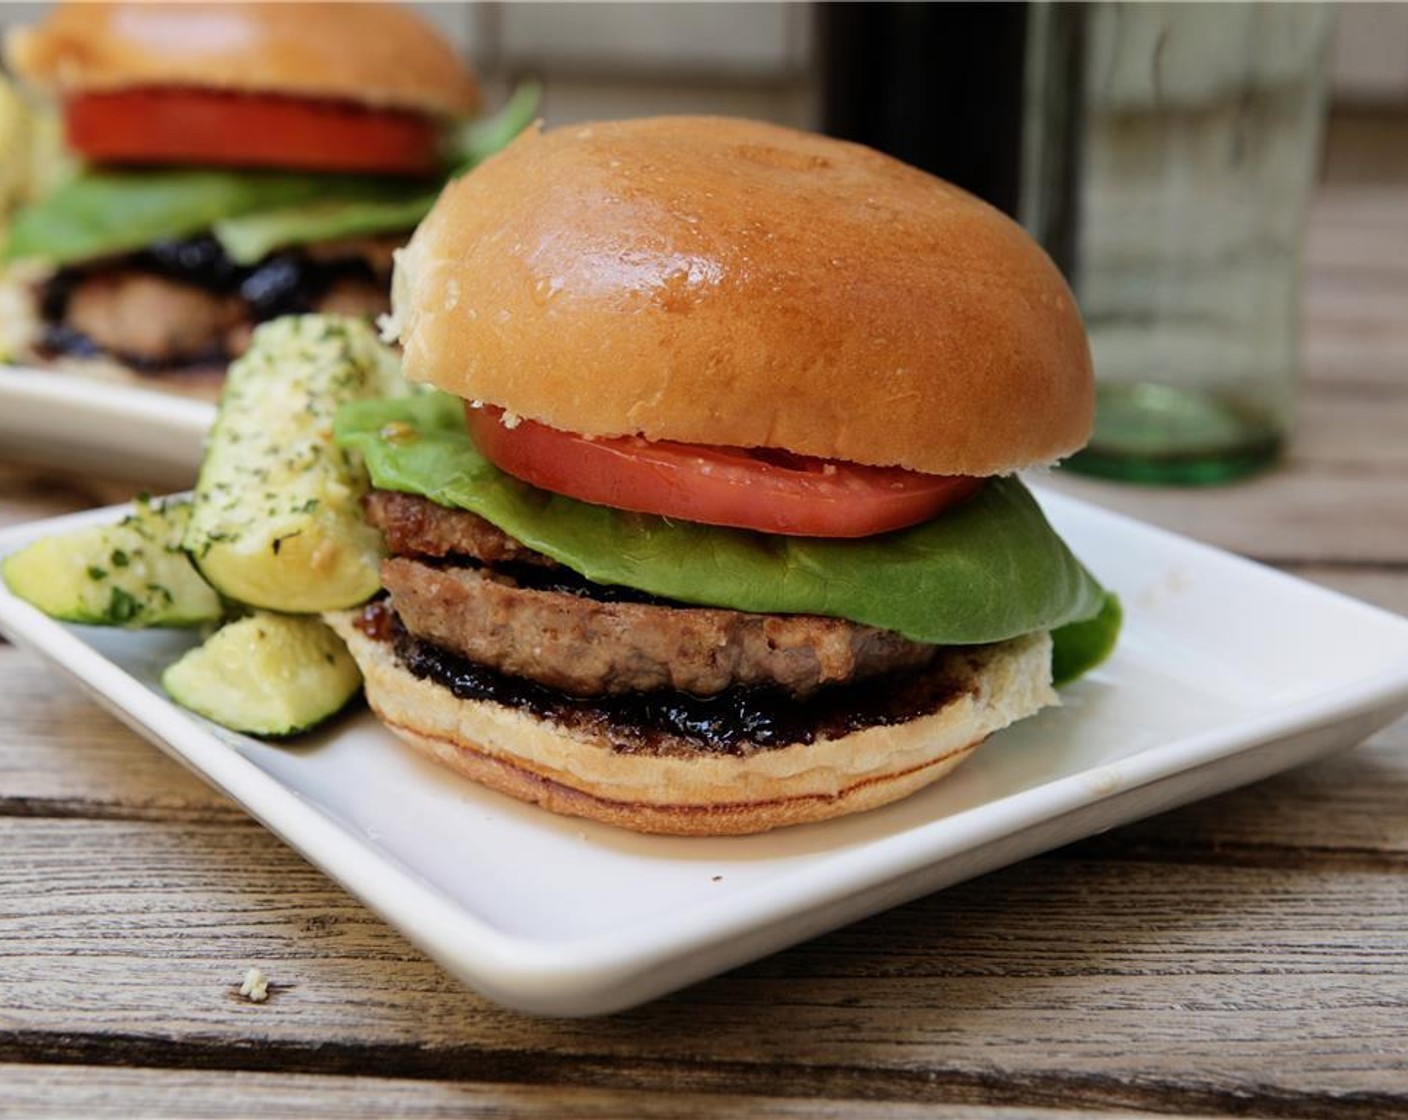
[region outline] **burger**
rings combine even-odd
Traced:
[[[430,208],[446,176],[503,142],[505,126],[525,124],[532,107],[519,101],[493,127],[466,135],[462,122],[480,103],[476,82],[446,42],[409,10],[393,4],[116,2],[58,4],[38,26],[18,29],[6,40],[6,61],[32,93],[58,99],[68,147],[82,162],[82,170],[16,215],[2,249],[6,280],[0,296],[0,352],[13,359],[210,392],[228,361],[243,352],[254,324],[287,313],[319,310],[375,316],[387,308],[391,255]]]
[[[1079,314],[1057,269],[1015,222],[954,186],[862,146],[752,121],[679,116],[529,132],[446,190],[396,261],[388,333],[403,345],[406,375],[434,392],[344,407],[335,438],[364,457],[372,484],[365,511],[385,540],[384,597],[334,620],[362,668],[370,706],[395,735],[474,780],[545,808],[646,832],[711,835],[754,832],[883,806],[941,778],[993,733],[1058,701],[1053,687],[1103,658],[1118,628],[1118,607],[1054,532],[1013,471],[1050,463],[1082,446],[1093,422],[1092,368]]]

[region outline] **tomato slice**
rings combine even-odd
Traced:
[[[930,475],[898,468],[883,468],[793,455],[785,452],[712,447],[638,438],[590,438],[522,419],[508,427],[499,407],[466,405],[468,429],[479,450],[500,469],[538,487],[587,502],[692,521],[786,535],[846,538],[864,537],[918,523],[967,498],[982,484],[980,477]]]
[[[105,163],[211,165],[393,174],[431,174],[439,168],[437,129],[432,119],[411,111],[372,109],[344,103],[276,95],[250,94],[183,88],[147,88],[73,95],[64,105],[67,143],[90,161]]]

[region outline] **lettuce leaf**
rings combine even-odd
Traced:
[[[516,136],[535,121],[541,97],[541,87],[537,82],[528,81],[519,85],[506,103],[492,116],[470,121],[463,125],[450,146],[450,160],[457,175],[468,171],[509,144]]]
[[[1053,684],[1058,687],[1075,680],[1107,659],[1115,647],[1123,623],[1123,610],[1119,598],[1107,590],[1100,611],[1093,617],[1065,624],[1052,631],[1053,645],[1052,670]]]
[[[473,511],[521,541],[595,581],[629,586],[676,600],[756,612],[807,613],[840,617],[897,631],[915,640],[940,644],[977,644],[1043,629],[1057,631],[1063,680],[1079,674],[1107,653],[1118,627],[1118,608],[1053,531],[1031,495],[1017,479],[995,479],[958,508],[921,525],[872,538],[846,541],[777,536],[696,524],[614,510],[542,491],[503,473],[477,452],[465,429],[461,401],[439,392],[410,398],[359,402],[341,408],[334,428],[337,444],[361,452],[376,487],[419,494],[444,505]],[[1066,645],[1058,629],[1074,622],[1085,627]]]
[[[373,199],[315,203],[237,216],[215,222],[212,231],[232,260],[239,265],[252,265],[275,250],[285,246],[413,229],[433,206],[439,192],[420,188],[402,198]]]
[[[16,215],[4,247],[3,260],[36,259],[58,266],[138,249],[158,239],[188,237],[211,228],[214,223],[241,215],[312,203],[379,202],[404,200],[409,188],[404,182],[364,177],[285,173],[180,169],[81,173]],[[421,183],[416,191],[424,195],[426,188]]]

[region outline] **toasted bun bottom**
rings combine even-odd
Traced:
[[[934,671],[952,675],[960,687],[953,699],[936,711],[897,725],[875,726],[838,737],[735,754],[672,749],[667,755],[618,752],[605,737],[554,724],[526,711],[492,702],[460,700],[439,684],[418,678],[402,666],[390,644],[369,639],[353,623],[356,611],[326,616],[348,645],[364,676],[366,694],[373,711],[396,735],[427,755],[485,786],[560,814],[583,817],[641,832],[692,835],[746,834],[868,810],[902,798],[947,774],[993,732],[1058,701],[1050,685],[1050,638],[1043,633],[957,654]]]

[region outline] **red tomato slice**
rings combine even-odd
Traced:
[[[151,88],[74,95],[64,105],[68,144],[89,160],[102,163],[211,165],[393,174],[430,174],[439,168],[436,125],[427,116],[407,111],[372,109],[336,102],[275,95],[249,94],[180,88]]]
[[[918,523],[965,499],[981,486],[981,478],[937,476],[896,468],[884,468],[804,457],[771,450],[749,450],[649,441],[637,437],[593,439],[526,420],[505,426],[500,408],[466,406],[468,429],[481,453],[502,470],[543,489],[592,503],[697,522],[788,535],[847,538],[864,537]]]

